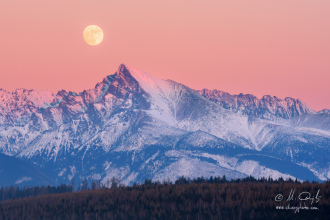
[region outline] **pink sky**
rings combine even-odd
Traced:
[[[330,1],[326,0],[313,1],[307,0],[280,0],[274,1],[256,0],[252,1],[240,0],[172,0],[160,1],[150,0],[128,1],[94,0],[47,1],[41,0],[13,0],[0,2],[0,87],[9,91],[19,88],[42,90],[46,89],[56,92],[62,89],[79,92],[93,87],[107,75],[113,74],[121,63],[146,71],[159,78],[174,80],[195,89],[219,89],[233,94],[248,93],[261,97],[268,94],[283,98],[288,96],[301,99],[314,109],[319,110],[330,107]],[[90,46],[83,42],[82,34],[84,27],[94,23],[104,30],[104,40],[99,46]]]

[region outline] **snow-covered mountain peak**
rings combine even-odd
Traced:
[[[134,68],[126,65],[126,66],[122,64],[120,67],[121,68],[124,66],[126,69],[137,82],[138,82],[142,89],[149,93],[156,93],[154,92],[160,93],[158,92],[164,93],[164,89],[166,91],[169,86],[169,85],[165,80],[159,79],[147,73]]]
[[[148,95],[147,100],[152,104],[147,112],[155,118],[175,126],[176,123],[175,114],[176,105],[179,100],[178,94],[182,91],[183,87],[178,88],[180,84],[167,80],[163,80],[155,77],[147,73],[126,65],[121,65],[119,70],[124,70],[132,76],[137,82],[142,90]]]

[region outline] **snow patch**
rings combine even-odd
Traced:
[[[20,184],[27,181],[31,181],[33,179],[30,177],[23,177],[21,178],[16,181],[15,180],[15,184]]]

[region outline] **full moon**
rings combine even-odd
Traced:
[[[91,25],[86,27],[83,33],[83,38],[86,43],[90,45],[97,45],[101,43],[103,39],[103,32],[101,28],[99,26],[95,25]]]

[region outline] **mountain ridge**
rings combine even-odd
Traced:
[[[205,89],[201,90],[197,90],[197,92],[209,100],[214,102],[227,109],[244,114],[261,118],[269,119],[273,119],[277,117],[287,119],[297,116],[305,114],[316,114],[317,112],[308,107],[302,100],[289,97],[287,97],[284,99],[280,99],[275,96],[265,95],[260,99],[255,96],[250,94],[246,94],[232,95],[226,92],[218,90],[212,90]]]
[[[240,112],[244,114],[269,119],[273,119],[274,117],[278,117],[287,119],[304,114],[314,114],[318,113],[329,114],[330,110],[326,109],[316,112],[309,107],[300,99],[295,99],[287,96],[285,99],[280,99],[275,96],[265,95],[260,99],[253,95],[240,93],[239,95],[232,95],[217,89],[210,90],[205,88],[201,90],[196,90],[199,94],[213,102],[217,103],[224,108],[231,110],[235,112]],[[51,105],[66,97],[77,96],[82,96],[84,104],[85,103],[97,102],[98,97],[104,89],[104,86],[109,86],[116,75],[108,75],[101,82],[97,83],[93,89],[84,90],[78,93],[64,90],[60,90],[56,94],[46,90],[28,90],[22,88],[9,92],[0,88],[0,106],[2,113],[0,110],[0,116],[3,116],[3,111],[7,109],[7,113],[10,111],[18,111],[10,107],[16,107],[25,110],[20,116],[30,113],[32,113],[42,107],[46,108]],[[124,64],[121,64],[117,71],[121,74],[127,74],[127,68],[130,68],[136,72],[137,70]],[[113,90],[114,95],[118,95],[115,90]],[[15,101],[8,103],[8,100]],[[123,75],[118,77],[122,79]],[[173,80],[164,80],[168,82]],[[123,81],[121,83],[128,83]],[[113,86],[111,89],[115,89]],[[19,106],[16,104],[22,104]]]

